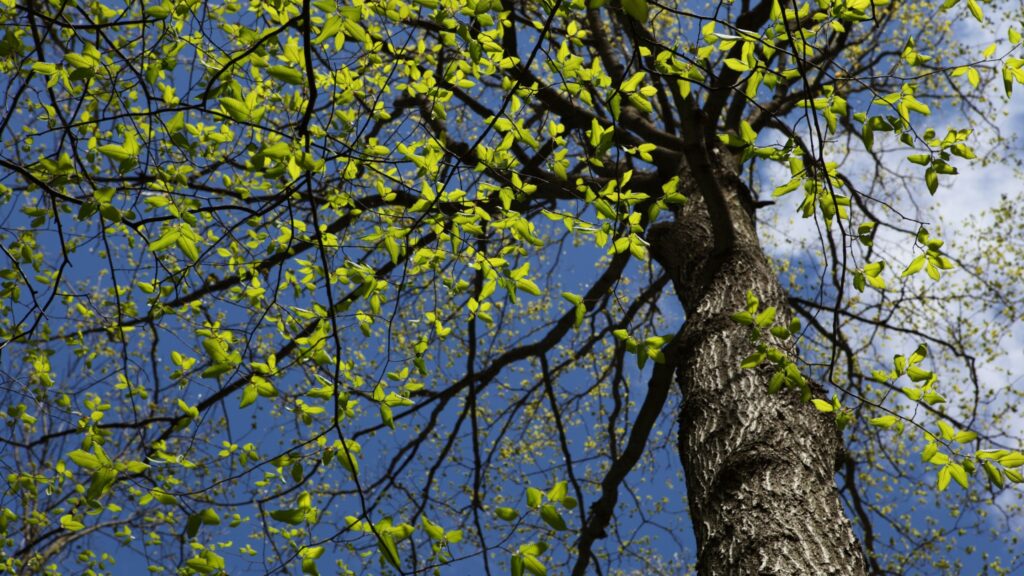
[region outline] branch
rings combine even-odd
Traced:
[[[618,488],[642,456],[652,429],[666,402],[675,368],[670,359],[678,357],[674,352],[677,343],[675,336],[665,348],[666,364],[655,364],[648,388],[647,394],[633,425],[627,445],[621,456],[614,461],[601,482],[602,494],[599,500],[592,505],[589,522],[581,531],[577,546],[579,551],[576,563],[572,572],[572,576],[584,576],[592,553],[591,549],[595,540],[606,537],[606,529],[611,521],[618,498]]]

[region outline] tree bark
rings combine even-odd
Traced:
[[[765,365],[753,370],[740,368],[741,361],[754,351],[749,327],[735,323],[728,316],[746,307],[746,291],[755,292],[764,307],[777,307],[777,323],[789,323],[791,312],[784,293],[757,240],[752,213],[745,209],[736,171],[718,165],[714,176],[728,203],[736,239],[734,247],[725,254],[715,254],[711,220],[699,194],[690,194],[690,201],[677,213],[675,222],[653,226],[649,235],[653,256],[669,271],[687,315],[676,356],[677,378],[682,397],[678,451],[686,476],[689,505],[697,541],[697,572],[702,576],[783,575],[789,576],[866,575],[863,553],[840,504],[833,470],[842,443],[832,416],[820,413],[791,389],[769,394],[766,389],[773,369]]]

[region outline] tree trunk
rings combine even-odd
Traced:
[[[832,416],[820,413],[791,389],[769,394],[766,389],[773,369],[765,365],[753,370],[740,368],[741,361],[754,351],[749,327],[735,323],[728,316],[744,308],[747,290],[754,292],[765,306],[777,308],[777,323],[788,324],[791,314],[785,295],[758,242],[751,213],[744,209],[742,185],[734,172],[727,173],[719,166],[715,178],[727,198],[737,245],[726,254],[715,255],[711,221],[699,194],[694,192],[673,223],[651,228],[652,255],[669,271],[687,315],[676,353],[677,378],[682,395],[678,448],[686,476],[689,505],[698,545],[697,570],[703,576],[788,575],[794,576],[865,575],[864,557],[839,500],[833,469],[842,443]]]

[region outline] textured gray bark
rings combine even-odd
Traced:
[[[699,194],[694,192],[673,223],[656,225],[651,231],[652,254],[670,273],[687,315],[676,357],[678,383],[683,397],[680,418],[679,454],[686,473],[689,504],[698,544],[698,573],[702,576],[786,575],[866,575],[863,555],[841,506],[833,472],[841,441],[832,416],[822,414],[790,389],[771,395],[766,392],[771,369],[741,370],[740,361],[754,351],[748,327],[736,324],[728,315],[745,308],[745,292],[752,290],[765,306],[777,307],[777,322],[788,323],[791,313],[785,296],[759,244],[750,213],[742,206],[739,180],[719,163],[715,168],[717,184],[727,201],[735,235],[735,246],[726,253],[715,254],[711,220]]]

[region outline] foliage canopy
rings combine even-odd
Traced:
[[[672,338],[685,323],[669,273],[651,259],[651,229],[699,198],[714,221],[727,213],[716,201],[741,203],[788,293],[789,312],[762,305],[752,288],[745,308],[722,311],[750,332],[749,348],[727,362],[766,374],[768,393],[793,395],[834,418],[847,446],[836,467],[840,493],[872,571],[880,574],[1009,573],[1022,562],[1016,524],[1021,476],[1020,401],[1004,348],[1022,320],[1020,199],[1007,198],[974,224],[946,230],[934,219],[946,193],[959,168],[1014,157],[994,116],[1024,75],[1020,33],[977,25],[989,11],[1004,22],[1020,17],[1003,5],[973,0],[936,4],[895,0],[674,2],[645,0],[165,0],[151,3],[92,0],[1,0],[0,71],[6,86],[0,129],[0,192],[6,211],[0,230],[0,325],[3,491],[0,501],[0,566],[9,573],[115,573],[129,565],[176,573],[412,573],[480,570],[520,573],[685,573],[694,561],[673,417],[682,398],[655,385],[676,367]],[[732,228],[715,222],[714,250],[730,248]]]

